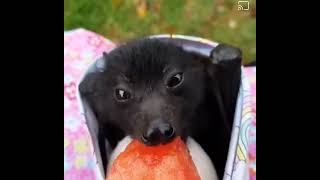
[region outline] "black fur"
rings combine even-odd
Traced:
[[[216,168],[219,177],[222,178],[227,156],[234,111],[240,80],[241,53],[238,49],[225,45],[220,45],[211,53],[211,57],[207,57],[194,53],[186,52],[181,48],[169,43],[161,42],[157,40],[144,39],[130,42],[117,48],[109,54],[104,56],[106,63],[105,71],[88,75],[80,85],[80,91],[88,101],[98,119],[100,131],[99,135],[100,145],[104,147],[104,138],[107,138],[113,148],[116,146],[117,142],[126,135],[139,139],[150,123],[155,119],[160,117],[170,122],[176,131],[176,135],[183,137],[192,136],[203,148],[211,158]],[[167,78],[178,72],[183,72],[183,82],[179,87],[173,90],[167,88],[165,84]],[[114,92],[116,88],[124,89],[132,94],[132,99],[125,102],[115,101]],[[102,155],[104,166],[107,161],[106,156]]]

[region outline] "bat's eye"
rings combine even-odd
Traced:
[[[115,92],[115,96],[116,100],[121,101],[122,101],[122,102],[127,100],[131,98],[131,96],[130,92],[127,91],[122,89],[116,89]]]
[[[168,88],[175,88],[182,84],[183,80],[183,73],[178,73],[172,76],[167,80],[166,84]]]

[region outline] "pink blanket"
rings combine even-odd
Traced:
[[[114,47],[113,43],[96,34],[81,29],[66,33],[64,37],[64,180],[95,180],[102,179],[101,173],[99,170],[96,159],[93,152],[93,148],[90,136],[84,117],[80,113],[80,106],[77,97],[77,91],[78,83],[81,77],[88,68],[88,65],[98,58],[102,53],[104,51],[109,51]]]

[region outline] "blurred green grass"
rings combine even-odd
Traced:
[[[148,0],[64,0],[64,30],[69,30],[81,27],[91,30],[100,34],[115,42],[120,42],[139,37],[156,34],[171,33],[198,36],[219,42],[228,43],[239,47],[243,50],[245,63],[256,59],[256,31],[255,0],[250,0],[250,11],[238,11],[237,0]]]

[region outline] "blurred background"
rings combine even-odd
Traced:
[[[249,11],[246,6],[239,7],[238,0],[64,0],[64,30],[71,30],[77,28],[84,28],[96,32],[117,43],[126,41],[135,38],[150,35],[167,33],[189,35],[201,37],[221,43],[228,43],[237,46],[243,50],[244,58],[244,62],[248,63],[256,59],[256,0],[249,0]]]

